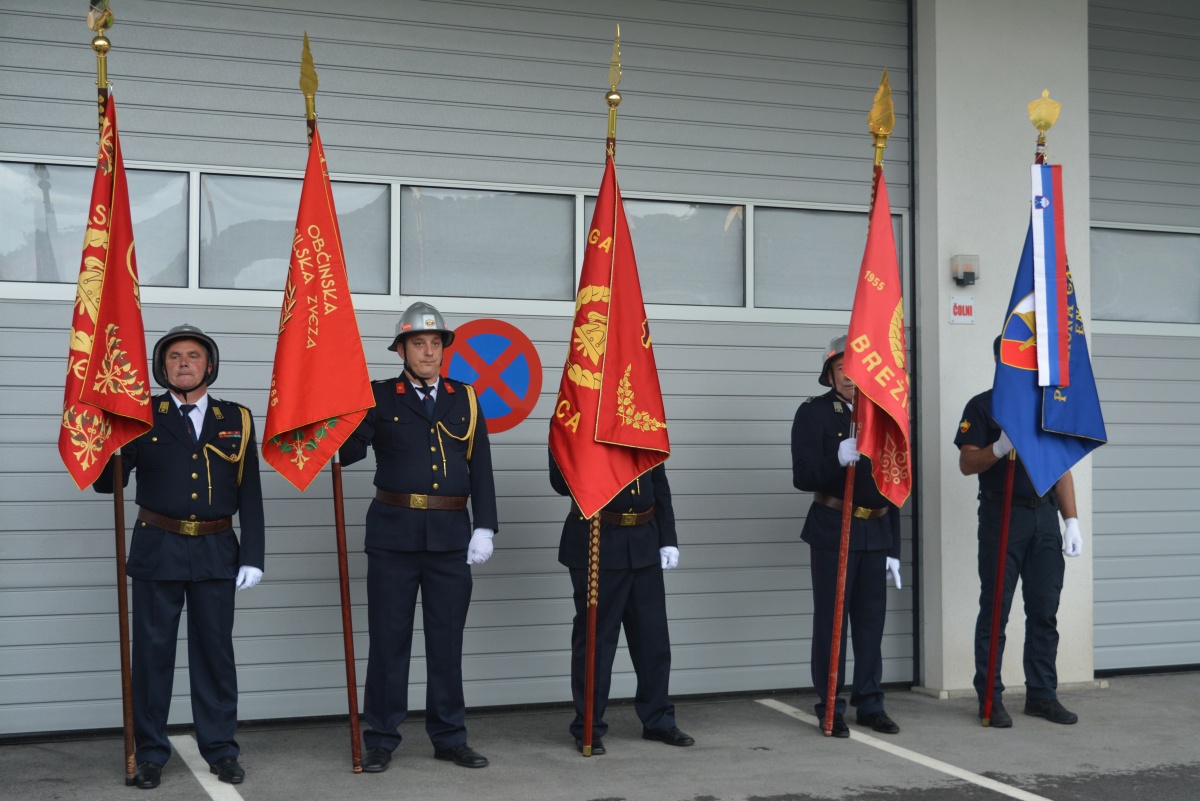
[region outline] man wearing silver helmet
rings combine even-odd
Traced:
[[[197,327],[184,325],[173,328],[154,345],[152,361],[154,380],[169,391],[153,398],[154,422],[152,429],[123,447],[123,486],[136,469],[138,514],[133,529],[127,567],[132,583],[132,697],[137,766],[133,782],[142,790],[159,786],[162,769],[172,751],[166,732],[173,685],[178,625],[185,602],[188,610],[188,647],[192,713],[199,750],[219,779],[236,785],[244,780],[235,733],[237,721],[237,681],[232,638],[235,590],[250,589],[261,580],[264,564],[264,517],[254,427],[248,408],[209,396],[208,390],[218,375],[219,351],[214,340]],[[93,486],[99,493],[113,493],[115,478],[111,461]],[[241,542],[232,527],[232,515],[239,514]]]
[[[843,510],[847,466],[857,462],[844,601],[854,649],[854,677],[849,703],[856,707],[856,722],[886,735],[900,732],[883,707],[881,646],[886,608],[886,581],[889,576],[900,588],[900,510],[879,493],[874,481],[869,459],[858,452],[851,430],[851,413],[856,394],[855,384],[841,371],[847,337],[839,335],[830,342],[818,381],[831,392],[805,400],[796,413],[791,438],[794,487],[814,494],[800,537],[810,545],[813,594],[813,628],[810,669],[817,697],[816,715],[823,719],[825,713]],[[832,731],[834,737],[849,738],[849,729],[844,719],[845,700],[838,696]],[[843,628],[837,686],[844,684],[847,629]]]
[[[405,362],[402,376],[372,383],[375,404],[339,452],[344,465],[364,459],[368,446],[375,452],[375,497],[367,512],[366,533],[369,651],[364,707],[365,772],[384,772],[402,738],[397,729],[407,716],[408,679],[417,592],[421,593],[426,660],[426,731],[433,744],[435,757],[464,767],[485,768],[488,760],[468,746],[462,680],[463,633],[472,589],[471,565],[484,563],[492,554],[492,537],[499,526],[487,428],[471,386],[440,376],[444,350],[455,336],[433,305],[417,302],[403,312],[390,348]]]

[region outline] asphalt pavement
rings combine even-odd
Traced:
[[[1200,745],[1190,727],[1200,703],[1200,673],[1108,678],[1105,687],[1059,692],[1063,704],[1079,715],[1079,723],[1067,727],[1022,714],[1023,697],[1011,692],[1005,698],[1015,726],[1004,730],[981,727],[973,698],[941,700],[900,688],[887,692],[887,711],[902,728],[898,735],[877,734],[849,719],[851,739],[825,738],[816,727],[811,691],[676,699],[679,726],[697,740],[695,747],[681,748],[644,740],[631,703],[610,704],[606,756],[581,757],[566,730],[572,713],[566,708],[467,710],[471,745],[492,761],[486,769],[466,769],[435,759],[419,716],[408,720],[401,729],[404,739],[385,774],[353,774],[346,721],[301,721],[243,725],[238,734],[247,780],[237,787],[217,783],[199,756],[189,730],[173,733],[177,753],[164,768],[161,788],[147,791],[125,786],[122,743],[118,735],[55,736],[33,741],[0,741],[0,798],[27,801],[138,799],[266,801],[421,799],[427,801],[512,799],[516,801],[828,801],[1002,801],[1008,799],[1067,801],[1193,801],[1200,798]]]

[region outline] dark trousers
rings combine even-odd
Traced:
[[[408,714],[408,684],[417,592],[421,591],[426,665],[426,730],[436,750],[444,750],[467,741],[462,674],[463,635],[473,584],[465,550],[442,552],[398,552],[367,548],[368,621],[370,640],[363,712],[369,727],[363,735],[367,748],[395,749],[402,739],[397,730]]]
[[[210,764],[225,756],[238,756],[240,752],[235,736],[237,720],[237,680],[232,637],[234,613],[235,582],[229,578],[196,582],[132,580],[132,700],[137,762],[166,763],[172,752],[166,733],[173,687],[179,620],[185,601],[188,611],[187,631],[191,706],[199,751]]]
[[[600,570],[597,615],[595,659],[595,698],[592,737],[603,737],[609,729],[604,717],[611,685],[611,672],[622,625],[637,680],[635,709],[646,730],[667,731],[675,727],[675,709],[668,696],[671,656],[666,610],[663,571],[657,563],[643,568]],[[584,722],[587,613],[587,570],[570,569],[576,610],[572,632],[572,691],[577,715],[570,725],[570,733],[577,739],[582,738]]]
[[[1055,699],[1057,687],[1056,657],[1059,639],[1056,618],[1064,577],[1065,565],[1056,503],[1050,502],[1036,508],[1014,506],[1011,511],[994,689],[994,698],[999,698],[1005,689],[1000,675],[1005,643],[1005,631],[1018,576],[1021,580],[1026,620],[1024,652],[1024,668],[1028,699]],[[980,580],[979,613],[975,630],[975,670],[974,685],[981,703],[985,696],[1002,503],[985,499],[980,502],[978,538],[978,565]]]
[[[886,551],[849,551],[844,600],[844,612],[837,685],[840,692],[845,679],[847,630],[851,633],[854,656],[854,678],[850,701],[861,715],[883,710],[881,645],[886,613]],[[812,680],[819,699],[815,707],[818,718],[825,714],[838,562],[838,551],[810,549],[814,601],[812,646],[810,662]],[[834,711],[844,715],[846,702],[839,694]]]

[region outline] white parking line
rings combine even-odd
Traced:
[[[962,780],[1021,801],[1051,801],[1051,799],[1012,787],[941,761],[864,734],[851,730],[850,738],[889,753]],[[822,724],[815,716],[773,699],[759,699],[758,703],[819,728]]]
[[[168,737],[175,752],[181,757],[208,795],[214,801],[243,801],[242,797],[232,785],[220,782],[216,776],[210,772],[209,765],[199,752],[197,744],[192,735],[177,735]]]

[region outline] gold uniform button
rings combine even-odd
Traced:
[[[196,479],[198,478],[198,474],[196,473],[192,473],[191,476],[192,479]]]
[[[197,493],[193,493],[192,492],[191,497],[192,500],[196,500],[198,497]]]
[[[438,465],[435,464],[431,466],[433,470],[436,471],[438,470]]]
[[[194,453],[192,457],[194,459],[192,460],[196,460],[200,457],[197,456],[199,455]]]
[[[397,422],[398,422],[398,416],[397,416],[392,419]]]
[[[157,442],[158,440],[158,438],[156,437],[152,437],[151,440],[153,442]]]
[[[430,431],[431,434],[433,434],[435,433],[435,429],[433,428],[431,428]]]
[[[189,516],[189,520],[193,520],[193,521],[197,519],[196,515],[193,514]]]
[[[439,488],[439,486],[437,483],[433,483],[432,485],[432,489],[436,489],[435,490]]]
[[[431,452],[436,452],[436,448],[431,446]]]

